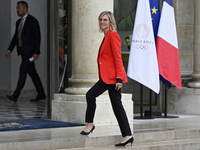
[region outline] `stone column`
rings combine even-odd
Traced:
[[[200,21],[200,11],[199,13],[200,5],[200,1],[196,0],[195,0],[194,11],[194,71],[192,75],[193,81],[188,83],[188,87],[195,88],[200,88],[200,25],[199,27]]]
[[[54,93],[56,93],[58,92],[59,84],[59,57],[58,59],[59,53],[58,49],[59,47],[59,38],[58,40],[59,34],[59,23],[58,16],[59,16],[58,12],[59,5],[58,0],[50,0],[52,1],[48,1],[48,7],[49,11],[48,20],[48,30],[49,28],[48,37],[48,51],[46,54],[48,66],[47,69],[47,98],[48,96],[47,105],[48,116],[50,119],[51,113],[51,101],[54,97]]]
[[[69,81],[72,85],[72,87],[65,89],[65,92],[69,94],[85,94],[88,89],[98,80],[98,73],[96,60],[97,58],[97,54],[101,41],[103,37],[103,33],[100,33],[99,30],[98,21],[98,17],[101,12],[105,10],[113,11],[113,0],[103,0],[99,1],[89,0],[73,0],[72,3],[72,76],[69,80]]]

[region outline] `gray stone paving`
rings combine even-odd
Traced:
[[[30,100],[29,98],[19,99],[17,103],[15,103],[5,98],[0,98],[0,121],[4,121],[19,120],[25,119],[42,118],[46,118],[47,115],[46,100],[44,100],[37,102],[30,102]]]

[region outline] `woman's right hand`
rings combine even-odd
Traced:
[[[122,83],[116,83],[115,91],[116,89],[117,91],[122,88]]]
[[[5,55],[8,59],[9,58],[10,52],[11,51],[6,51]]]

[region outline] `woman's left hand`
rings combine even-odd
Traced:
[[[116,88],[114,89],[118,90],[122,88],[122,83],[116,83]]]

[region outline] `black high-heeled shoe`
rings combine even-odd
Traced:
[[[115,146],[124,146],[128,144],[129,143],[131,143],[131,147],[134,140],[134,138],[132,136],[130,139],[123,143],[116,144]]]
[[[80,134],[83,135],[88,135],[93,132],[94,128],[95,130],[95,124],[89,132],[82,131]]]

